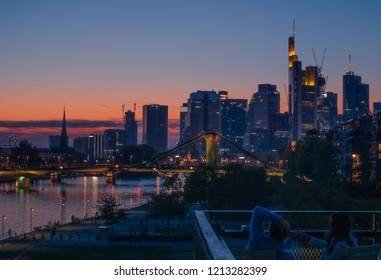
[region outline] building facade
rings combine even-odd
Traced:
[[[228,138],[231,141],[238,146],[241,147],[243,146],[243,140],[246,129],[247,99],[225,99],[221,101],[221,134]],[[221,144],[221,148],[230,149],[232,148],[222,141]]]
[[[102,134],[92,134],[88,136],[89,152],[89,159],[90,161],[94,161],[103,159],[104,155],[103,151],[104,147],[104,135]]]
[[[343,77],[343,115],[344,121],[351,119],[355,119],[359,118],[365,114],[369,112],[369,84],[363,84],[361,80],[361,76],[357,75],[352,71],[350,69]]]
[[[168,106],[164,105],[153,104],[149,105],[143,105],[143,135],[142,139],[143,144],[147,144],[159,152],[167,151],[168,147]]]
[[[137,145],[138,141],[138,127],[137,122],[135,119],[135,112],[130,111],[126,111],[125,114],[124,122],[125,136],[126,137],[125,142],[126,145]]]

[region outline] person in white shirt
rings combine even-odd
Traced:
[[[329,231],[325,235],[325,240],[321,240],[317,238],[312,237],[308,235],[304,234],[299,235],[298,239],[302,240],[307,241],[312,245],[318,247],[322,249],[322,255],[323,259],[328,260],[346,259],[350,252],[352,246],[358,246],[358,241],[353,235],[351,231],[351,224],[349,216],[345,213],[341,212],[338,212],[331,215],[329,221]]]

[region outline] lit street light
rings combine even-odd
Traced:
[[[33,207],[31,208],[30,209],[30,232],[32,232],[32,213],[33,213],[35,209]]]
[[[4,223],[7,217],[4,215],[2,217],[2,238],[1,239],[5,238],[4,237]]]

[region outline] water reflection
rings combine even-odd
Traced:
[[[95,216],[96,212],[98,195],[104,192],[109,192],[118,198],[122,207],[133,208],[142,204],[147,203],[152,194],[160,190],[161,181],[154,178],[150,179],[132,180],[123,180],[119,179],[117,185],[111,186],[106,183],[106,177],[88,177],[66,178],[62,184],[57,184],[53,185],[49,180],[39,180],[32,182],[30,188],[16,188],[14,183],[0,183],[0,216],[7,216],[5,233],[9,229],[20,234],[25,232],[29,232],[32,222],[32,228],[37,227],[44,226],[49,223],[60,222],[65,223],[70,222],[73,217],[82,219],[88,217]],[[34,211],[30,211],[33,207]]]

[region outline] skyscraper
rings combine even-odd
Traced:
[[[243,146],[243,140],[246,128],[245,126],[246,122],[247,100],[245,99],[226,99],[221,101],[221,134],[222,134],[237,145],[241,147]],[[221,143],[221,147],[230,147],[222,142]]]
[[[187,103],[183,103],[181,107],[180,105],[180,139],[180,143],[184,142],[185,136],[186,118],[188,110],[188,105]]]
[[[276,114],[280,112],[280,94],[277,90],[275,85],[267,84],[258,84],[258,90],[253,96],[251,102],[254,102],[254,128],[259,128],[268,129],[271,115]]]
[[[318,111],[317,116],[318,126],[319,132],[323,134],[327,134],[328,131],[333,129],[336,125],[337,117],[338,113],[337,98],[337,93],[329,92],[327,92],[320,95],[319,94],[318,101]]]
[[[138,132],[138,128],[137,123],[135,119],[135,112],[130,111],[126,111],[128,112],[125,112],[125,127],[124,125],[125,131],[125,138],[126,136],[125,143],[127,145],[137,145]]]
[[[113,153],[118,152],[120,151],[122,147],[125,143],[125,131],[121,129],[106,129],[104,132],[104,156],[105,158],[111,156],[112,156]]]
[[[369,85],[361,83],[361,76],[355,74],[351,69],[351,56],[349,70],[343,77],[343,115],[344,121],[351,119],[357,119],[369,112]]]
[[[201,91],[199,90],[190,94],[190,98],[188,100],[188,109],[187,114],[185,118],[185,129],[186,141],[206,131],[211,130],[218,132],[220,132],[221,123],[220,108],[221,103],[220,96],[217,92],[213,91]]]
[[[288,58],[289,74],[289,113],[291,118],[292,132],[292,136],[294,140],[302,139],[306,134],[308,130],[315,129],[317,128],[317,99],[319,86],[318,77],[318,69],[314,66],[308,66],[304,71],[302,68],[302,62],[300,61],[295,53],[295,31],[293,36],[289,38]]]
[[[154,148],[155,150],[160,152],[167,151],[168,147],[168,106],[164,105],[150,104],[152,105],[143,105],[143,144],[146,144]]]
[[[92,161],[103,158],[103,153],[104,139],[104,135],[102,134],[90,134],[89,137],[88,144],[89,142],[89,160]]]

